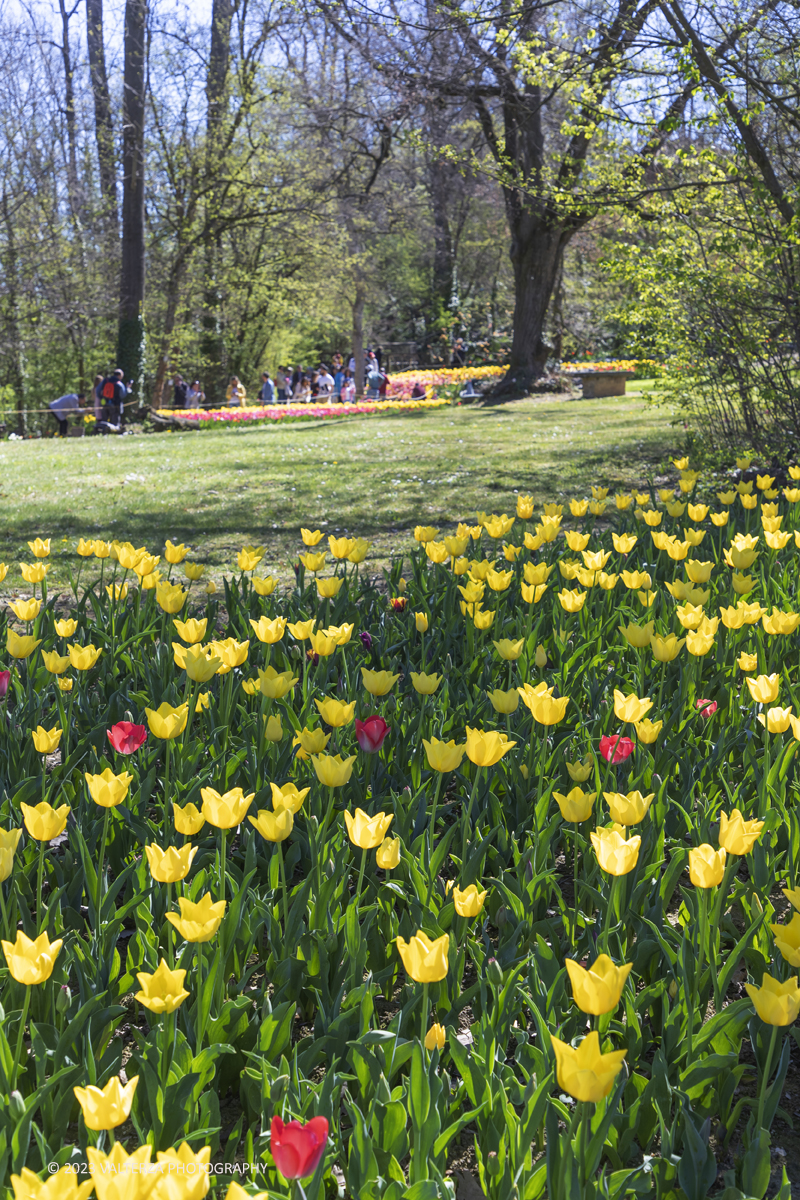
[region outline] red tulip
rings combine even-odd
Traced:
[[[107,731],[108,738],[113,748],[119,753],[127,755],[131,754],[140,748],[145,741],[147,736],[146,726],[137,725],[127,721],[120,721]]]
[[[696,701],[696,709],[700,710],[701,716],[706,719],[709,719],[717,710],[718,706],[717,702],[706,699],[700,699]]]
[[[272,1117],[270,1151],[279,1171],[286,1180],[302,1179],[313,1174],[324,1154],[328,1137],[329,1123],[325,1117],[315,1117],[305,1124],[295,1120],[285,1124],[278,1115]]]
[[[6,670],[4,671],[0,671],[0,700],[4,700],[7,694],[10,682],[10,671]]]
[[[405,609],[407,602],[406,597],[396,597],[391,599],[391,605],[394,610],[401,611]]]
[[[601,755],[607,762],[618,763],[628,758],[634,751],[634,742],[629,738],[618,735],[608,735],[601,737],[599,747]]]
[[[390,727],[380,715],[372,715],[364,721],[355,720],[356,737],[361,750],[367,753],[375,753],[380,750],[389,731]]]

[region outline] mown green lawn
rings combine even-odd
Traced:
[[[214,577],[233,567],[235,555],[243,543],[266,545],[264,568],[288,579],[301,525],[368,537],[374,544],[369,561],[376,566],[409,543],[416,523],[447,526],[481,510],[513,513],[517,490],[533,494],[537,502],[588,493],[592,482],[626,489],[660,469],[677,443],[669,409],[647,403],[639,391],[624,398],[593,401],[543,396],[492,408],[456,407],[406,415],[341,419],[238,430],[7,442],[0,446],[2,516],[0,559],[10,565],[4,591],[24,590],[17,563],[32,559],[25,543],[37,535],[53,537],[50,583],[66,581],[66,559],[75,564],[74,543],[78,536],[126,539],[160,553],[166,538],[191,544],[193,558],[207,563]]]

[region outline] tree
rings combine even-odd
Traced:
[[[103,0],[86,0],[87,42],[90,81],[93,96],[95,137],[101,195],[110,229],[116,239],[117,231],[117,205],[116,160],[114,144],[114,129],[105,58],[103,18]]]
[[[122,153],[123,183],[121,265],[117,363],[128,379],[133,379],[135,392],[141,403],[143,394],[145,363],[144,295],[145,287],[145,106],[147,58],[146,33],[149,0],[126,0],[124,46],[123,142]]]

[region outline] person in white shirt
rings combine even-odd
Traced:
[[[68,433],[68,418],[69,414],[78,412],[85,404],[85,393],[68,393],[49,403],[49,408],[59,426],[58,436],[67,437]]]
[[[330,374],[327,367],[321,366],[318,378],[318,396],[323,397],[331,397],[334,386],[334,379]]]

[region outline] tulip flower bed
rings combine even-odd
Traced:
[[[682,459],[674,488],[535,506],[522,494],[512,515],[480,513],[450,535],[418,526],[415,551],[387,574],[388,593],[363,574],[368,543],[303,528],[295,588],[283,593],[261,568],[263,549],[244,546],[223,594],[207,594],[185,548],[79,541],[71,590],[56,597],[46,589],[50,543],[36,538],[22,573],[33,594],[3,613],[2,752],[0,1051],[0,1173],[21,1200],[197,1200],[205,1195],[414,1200],[454,1197],[453,1163],[467,1162],[488,1200],[645,1196],[674,1200],[791,1195],[787,1170],[772,1172],[774,1138],[785,1138],[793,1104],[785,1097],[800,1010],[798,587],[800,485],[778,490],[767,475],[720,492],[713,510],[694,499],[699,475]]]
[[[482,366],[432,369],[428,370],[416,369],[390,375],[387,393],[390,399],[410,398],[415,384],[423,387],[430,393],[434,393],[437,386],[450,386],[461,383],[465,385],[469,382],[484,379],[497,378],[505,374],[507,368],[503,366],[488,365]]]
[[[186,420],[197,422],[200,428],[217,428],[221,425],[249,425],[261,423],[317,419],[337,418],[384,413],[396,414],[440,407],[450,402],[431,394],[417,399],[408,399],[372,401],[366,400],[355,403],[331,403],[285,404],[266,406],[187,410],[181,410],[177,415]],[[156,410],[158,416],[171,417],[176,415],[175,410]]]

